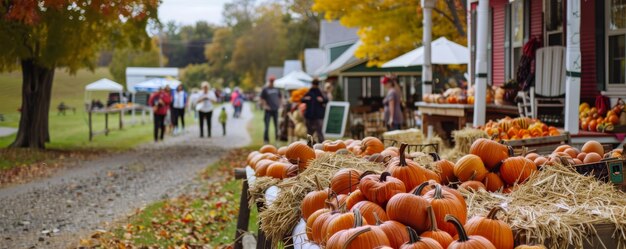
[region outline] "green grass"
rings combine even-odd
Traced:
[[[264,125],[264,111],[256,109],[253,107],[251,107],[254,116],[248,125],[248,130],[252,140],[251,144],[247,147],[255,150],[261,147],[264,143],[263,139]],[[287,142],[279,141],[275,143],[274,142],[275,133],[273,127],[273,122],[270,122],[270,128],[269,132],[270,142],[276,146],[282,146],[287,145]],[[250,104],[253,105],[253,103]]]

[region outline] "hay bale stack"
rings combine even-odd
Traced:
[[[267,237],[276,243],[285,237],[290,235],[293,228],[297,224],[301,217],[300,205],[305,195],[310,192],[316,189],[315,177],[317,177],[322,186],[328,186],[333,175],[341,168],[352,168],[364,171],[382,171],[385,167],[380,163],[370,162],[362,158],[358,158],[348,155],[338,155],[328,153],[310,162],[308,168],[295,177],[286,179],[277,185],[281,190],[277,198],[272,204],[259,214],[260,227],[265,233]]]
[[[470,128],[465,128],[461,130],[451,132],[455,142],[455,147],[450,151],[443,156],[447,159],[454,162],[461,157],[469,153],[472,143],[476,140],[480,138],[489,138],[488,134],[482,130]]]
[[[468,216],[476,215],[485,216],[493,206],[501,206],[506,210],[508,222],[516,232],[516,239],[523,243],[530,244],[538,243],[545,244],[550,248],[560,248],[564,249],[570,246],[581,248],[597,234],[594,225],[601,224],[615,225],[614,237],[620,245],[616,248],[624,248],[626,240],[626,194],[615,189],[612,184],[601,182],[590,176],[586,176],[576,173],[574,169],[568,166],[555,165],[557,166],[547,166],[542,170],[530,177],[526,183],[519,186],[517,190],[508,195],[487,192],[483,190],[475,193],[465,193],[468,205]]]
[[[401,143],[414,144],[422,144],[424,140],[424,136],[420,129],[410,128],[412,129],[401,130],[389,131],[382,134],[383,138],[385,142],[385,147],[392,146],[392,140],[397,141],[396,147],[399,147]]]

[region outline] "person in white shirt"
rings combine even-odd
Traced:
[[[179,84],[176,89],[172,96],[173,97],[171,113],[172,118],[172,122],[174,129],[174,134],[176,134],[185,129],[185,122],[184,118],[185,114],[185,108],[187,104],[188,95],[184,89],[182,84]],[[181,129],[179,129],[178,122],[179,118],[181,122]]]
[[[193,113],[193,117],[196,122],[198,118],[198,113],[196,110],[196,102],[200,95],[199,89],[195,88],[194,87],[191,91],[191,93],[188,102],[189,102],[188,107],[188,112]]]
[[[213,111],[213,103],[217,102],[217,98],[214,92],[209,90],[209,86],[208,82],[203,82],[201,86],[202,90],[199,95],[196,101],[196,110],[198,111],[200,120],[199,124],[200,126],[200,137],[204,137],[203,127],[206,120],[208,132],[208,137],[211,137],[211,123]]]

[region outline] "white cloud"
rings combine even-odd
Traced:
[[[206,21],[215,24],[222,24],[222,15],[223,5],[232,0],[163,0],[159,9],[159,18],[164,23],[173,20],[178,23],[188,24],[192,24],[198,21]]]

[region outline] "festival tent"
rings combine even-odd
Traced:
[[[281,78],[276,80],[274,83],[274,87],[289,90],[297,89],[305,87],[310,87],[311,85],[312,77],[301,71],[294,71]]]
[[[111,80],[104,78],[97,81],[91,83],[86,86],[85,87],[85,103],[89,103],[91,98],[91,92],[99,91],[110,92],[119,92],[121,97],[124,89],[124,87],[120,84]]]
[[[444,37],[441,37],[431,43],[432,51],[432,64],[469,64],[469,52],[468,48],[454,42],[450,41]],[[405,67],[422,65],[424,62],[424,47],[420,47],[387,62],[381,67],[385,68],[400,67]]]
[[[158,90],[159,88],[163,87],[168,86],[172,89],[175,89],[179,84],[180,86],[181,82],[175,79],[161,78],[154,78],[134,85],[134,90],[140,92],[154,92]]]

